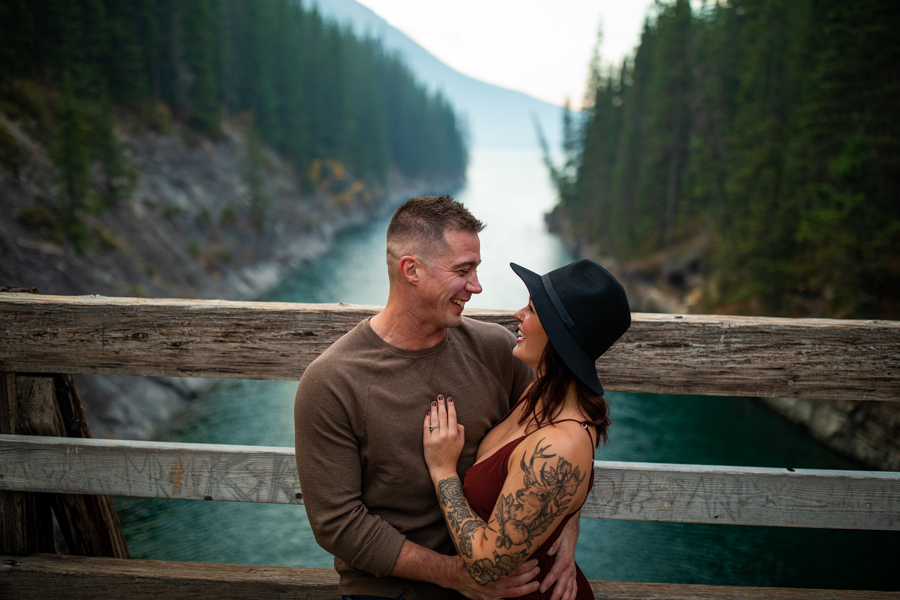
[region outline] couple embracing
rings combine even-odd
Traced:
[[[604,268],[584,259],[540,276],[513,263],[531,298],[517,313],[518,336],[499,326],[462,317],[465,303],[482,289],[476,273],[481,260],[478,233],[485,227],[464,206],[447,196],[412,198],[394,213],[387,231],[387,259],[390,289],[386,307],[339,339],[307,368],[300,381],[295,404],[296,456],[308,517],[317,542],[335,557],[342,597],[351,599],[536,598],[571,600],[594,597],[574,559],[579,511],[592,486],[594,449],[607,438],[608,410],[593,362],[630,327],[630,312],[623,288]]]

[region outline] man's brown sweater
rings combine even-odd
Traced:
[[[438,393],[454,399],[460,423],[466,427],[466,443],[457,467],[461,478],[474,462],[478,444],[489,427],[503,416],[533,378],[533,370],[510,355],[516,338],[501,326],[464,318],[460,327],[448,330],[444,340],[432,348],[414,351],[395,348],[376,335],[366,319],[327,350],[308,367],[300,380],[295,403],[295,444],[300,481],[309,520],[318,543],[335,557],[335,567],[340,575],[340,594],[361,594],[418,600],[449,598],[450,593],[434,585],[389,577],[405,539],[444,554],[455,553],[439,507],[423,455],[422,430],[425,415]]]

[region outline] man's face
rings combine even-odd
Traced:
[[[419,284],[419,294],[420,304],[430,324],[438,328],[458,327],[461,323],[461,317],[465,304],[472,296],[482,291],[476,272],[481,261],[480,254],[480,242],[477,234],[448,230],[443,233],[448,248],[444,254],[427,261]]]

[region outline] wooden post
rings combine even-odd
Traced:
[[[107,496],[71,494],[42,494],[4,493],[1,501],[0,534],[3,552],[14,554],[31,554],[37,552],[55,552],[52,529],[51,506],[56,516],[70,552],[75,555],[121,558],[131,558],[111,499]],[[45,376],[4,374],[2,381],[5,403],[0,422],[4,433],[61,437],[91,437],[71,376],[67,375]]]
[[[38,553],[55,553],[53,534],[50,494],[3,492],[0,496],[0,549],[11,554],[22,555]],[[27,433],[22,426],[22,407],[17,390],[17,376],[13,373],[0,373],[0,432],[20,434]]]
[[[107,496],[72,494],[55,494],[53,507],[70,552],[74,555],[119,558],[131,558],[111,497]],[[54,376],[55,395],[57,400],[61,426],[63,431],[56,435],[80,438],[90,438],[91,436],[71,375],[62,374]]]

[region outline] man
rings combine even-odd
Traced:
[[[575,576],[573,556],[578,522],[562,536],[554,569],[544,582],[533,581],[538,571],[535,561],[528,561],[506,580],[482,587],[471,579],[456,556],[424,461],[421,435],[422,419],[439,393],[454,398],[461,423],[466,427],[466,444],[457,466],[461,477],[474,462],[478,444],[488,428],[506,413],[534,376],[530,368],[511,357],[515,336],[500,326],[462,318],[465,303],[482,289],[476,276],[481,254],[478,234],[484,227],[465,207],[448,196],[413,198],[395,212],[387,231],[387,256],[390,290],[386,308],[339,339],[307,368],[299,384],[295,405],[295,438],[298,469],[309,521],[319,544],[334,556],[343,597],[418,600],[453,598],[453,589],[470,598],[518,597]]]

